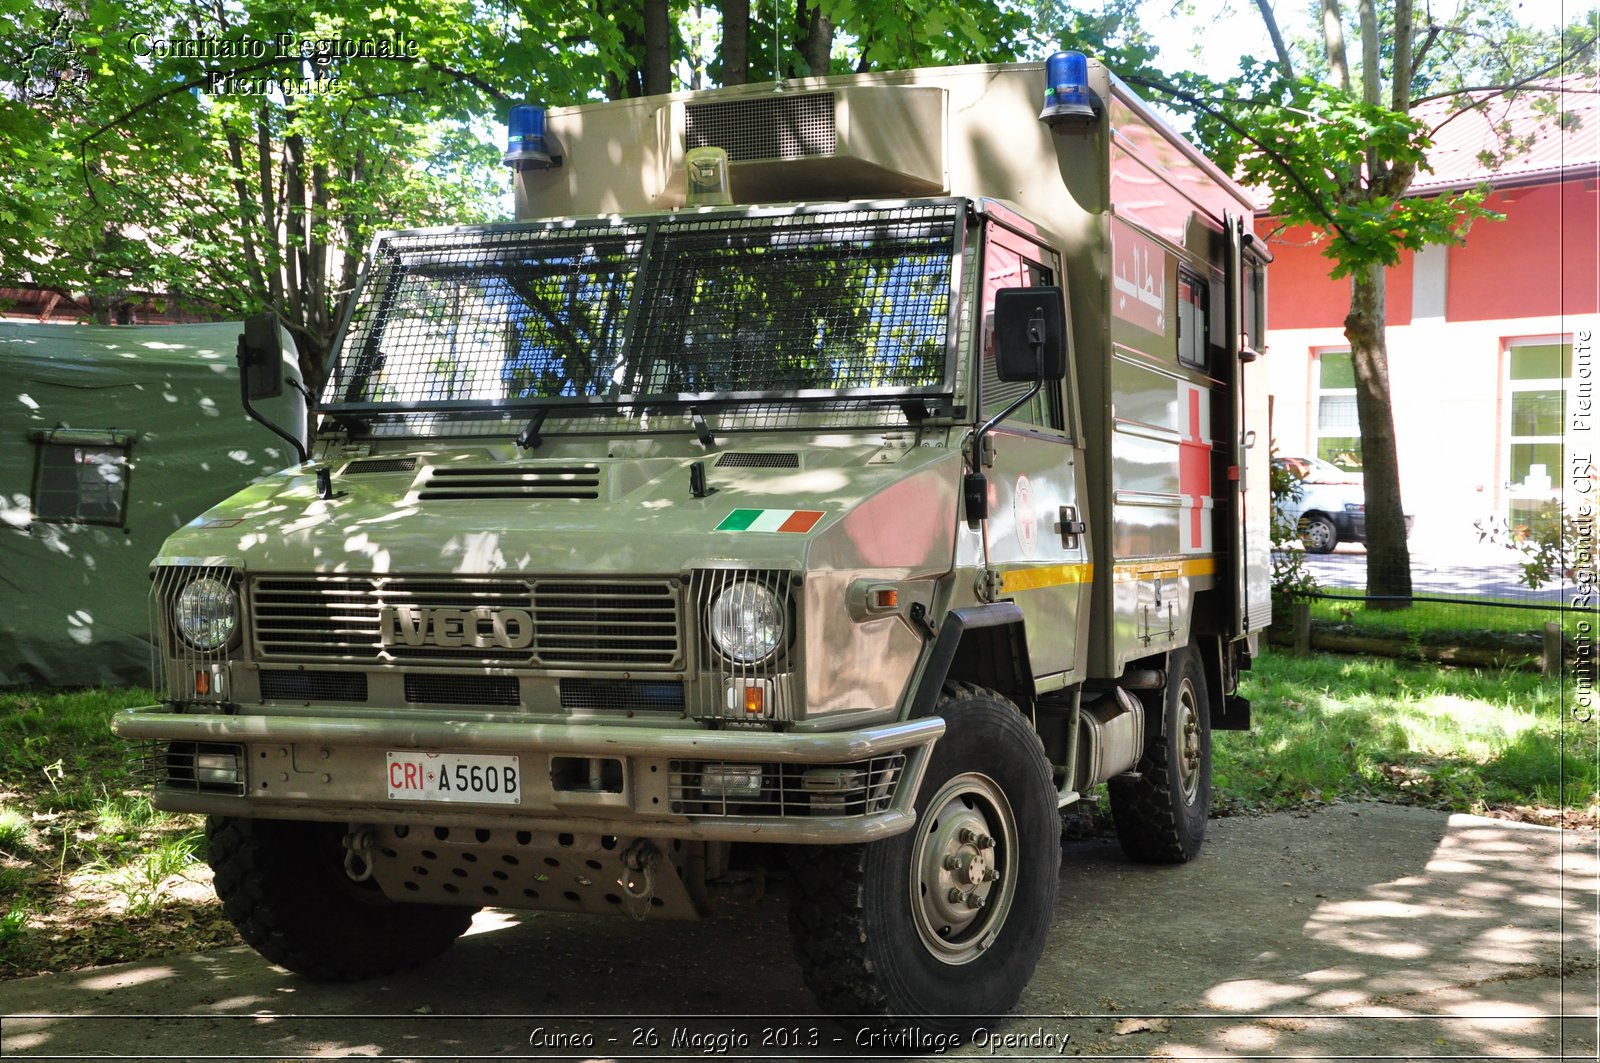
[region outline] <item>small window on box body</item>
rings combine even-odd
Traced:
[[[1194,368],[1206,369],[1207,363],[1209,301],[1207,283],[1181,267],[1178,276],[1178,357],[1181,364]]]
[[[98,438],[85,438],[83,434],[42,433],[35,435],[36,459],[32,511],[35,520],[43,522],[101,524],[122,527],[126,525],[126,510],[131,469],[131,441],[114,433],[97,433]]]

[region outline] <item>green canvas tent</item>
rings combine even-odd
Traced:
[[[149,682],[148,565],[167,535],[249,482],[298,460],[289,444],[246,416],[240,402],[236,350],[240,323],[103,327],[0,323],[0,683],[0,687]],[[257,408],[292,433],[303,436],[305,409],[292,387]],[[285,335],[285,372],[297,378],[292,346]]]

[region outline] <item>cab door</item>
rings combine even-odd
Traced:
[[[1046,382],[1039,394],[991,431],[986,444],[993,459],[985,470],[989,481],[989,516],[982,529],[993,598],[1014,600],[1026,616],[1028,648],[1038,690],[1044,691],[1076,680],[1083,667],[1082,645],[1087,636],[1088,598],[1092,574],[1085,516],[1082,508],[1084,465],[1073,397],[1075,374],[1070,362],[1066,381]],[[990,216],[982,252],[981,318],[978,348],[978,422],[988,421],[1031,387],[1029,383],[1001,382],[996,372],[993,324],[995,293],[1001,289],[1062,284],[1059,256],[1036,240]]]

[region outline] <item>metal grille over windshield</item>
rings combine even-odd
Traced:
[[[952,294],[963,216],[961,203],[946,201],[925,205],[764,215],[689,214],[634,221],[505,226],[466,231],[402,233],[379,237],[329,384],[327,406],[348,411],[476,411],[552,402],[561,405],[707,396],[854,395],[936,389],[946,381],[952,346]]]

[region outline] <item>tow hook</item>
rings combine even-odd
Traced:
[[[371,853],[376,847],[376,834],[372,827],[362,825],[349,828],[343,839],[344,856],[343,867],[348,878],[356,882],[365,882],[371,879],[373,872]]]
[[[655,865],[660,855],[655,845],[647,840],[641,839],[634,842],[623,854],[624,873],[620,883],[625,895],[625,907],[631,917],[637,921],[643,921],[649,914],[650,904],[655,892]]]

